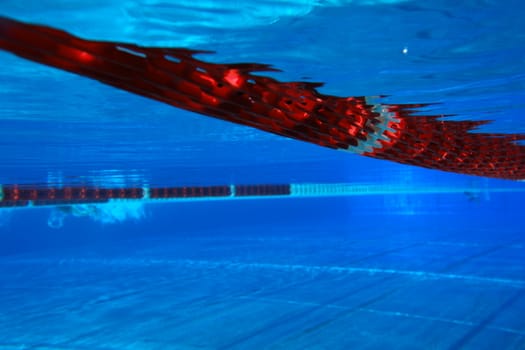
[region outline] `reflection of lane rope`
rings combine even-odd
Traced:
[[[415,110],[424,104],[389,105],[378,103],[367,97],[340,97],[321,94],[316,89],[321,84],[302,82],[284,82],[252,73],[275,70],[267,65],[254,63],[230,64],[208,63],[194,58],[197,51],[167,48],[146,48],[128,44],[84,40],[52,28],[28,24],[0,17],[0,48],[25,58],[94,79],[109,85],[191,111],[263,130],[269,132],[335,149],[341,149],[376,158],[429,168],[474,175],[510,179],[525,179],[525,147],[517,142],[525,139],[523,134],[472,133],[485,121],[457,121],[443,120],[444,116],[413,116]]]
[[[0,191],[3,195],[0,199],[0,208],[56,206],[65,206],[79,204],[101,204],[116,201],[127,200],[145,202],[170,201],[200,201],[246,199],[309,197],[363,196],[376,195],[425,194],[454,194],[487,193],[487,188],[436,187],[412,187],[397,185],[375,184],[329,183],[325,184],[265,184],[243,185],[166,187],[158,188],[100,188],[87,186],[52,188],[44,188],[12,185],[6,186],[0,186]],[[507,188],[491,188],[489,192],[524,192],[525,189]]]

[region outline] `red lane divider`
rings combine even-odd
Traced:
[[[521,134],[476,133],[472,132],[486,121],[450,121],[444,116],[415,116],[414,111],[426,104],[410,104],[392,105],[378,103],[377,99],[365,97],[341,97],[322,94],[315,89],[322,84],[305,82],[285,82],[253,73],[276,70],[267,65],[255,63],[215,64],[196,59],[194,55],[202,52],[183,49],[147,47],[115,42],[88,41],[50,27],[28,24],[0,16],[0,48],[24,58],[97,80],[106,84],[187,110],[236,123],[253,127],[269,132],[335,149],[341,149],[370,157],[423,167],[467,174],[508,179],[525,179],[525,146],[519,143],[525,136]]]
[[[44,188],[12,185],[0,187],[0,208],[39,206],[56,206],[65,205],[106,203],[112,200],[142,200],[185,199],[232,197],[282,196],[291,195],[290,184],[258,184],[254,185],[244,185],[204,186],[148,188],[100,188],[84,186],[55,188]]]
[[[205,197],[222,197],[231,195],[231,190],[230,186],[213,186],[205,187],[199,186],[201,187],[175,187],[153,188],[149,190],[149,198],[155,199],[170,198],[182,198]]]
[[[241,196],[255,196],[276,195],[290,195],[291,193],[290,185],[239,185],[235,187],[235,195],[240,197]]]

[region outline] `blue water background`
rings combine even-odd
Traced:
[[[165,186],[276,183],[346,183],[404,187],[406,192],[341,197],[171,203],[121,206],[87,216],[66,215],[52,208],[0,211],[0,349],[322,349],[525,348],[525,231],[523,223],[523,183],[481,178],[421,169],[330,150],[179,110],[0,52],[0,184],[93,184],[111,186]],[[453,119],[494,120],[481,131],[525,133],[525,31],[522,1],[243,1],[72,1],[60,0],[30,1],[2,0],[0,15],[58,27],[85,38],[217,51],[198,57],[212,62],[268,62],[283,71],[269,74],[283,81],[303,80],[324,82],[321,92],[340,96],[387,95],[385,103],[433,103],[420,114],[453,114]],[[416,194],[418,190],[436,187],[449,189],[442,194]]]

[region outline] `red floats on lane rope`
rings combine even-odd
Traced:
[[[114,189],[89,187],[85,186],[56,188],[24,185],[23,187],[18,185],[0,186],[0,209],[21,208],[35,208],[47,206],[57,206],[92,205],[110,203],[117,204],[125,202],[146,203],[181,202],[227,200],[295,198],[348,197],[352,196],[387,195],[455,194],[465,196],[485,196],[489,193],[519,193],[524,192],[525,188],[507,187],[493,187],[489,189],[485,186],[450,187],[429,185],[421,186],[382,183],[378,184],[354,183],[291,183],[287,184],[266,184],[176,187]]]
[[[140,188],[101,189],[97,188],[83,187],[45,188],[22,188],[15,185],[2,187],[0,193],[0,207],[8,207],[52,205],[66,205],[88,203],[104,203],[111,199],[140,199],[144,197],[144,190]]]
[[[193,55],[200,52],[183,49],[139,47],[131,44],[84,40],[53,28],[23,23],[0,16],[0,48],[27,59],[95,79],[106,84],[197,113],[260,129],[269,132],[335,149],[341,149],[371,157],[434,169],[481,176],[510,179],[525,179],[525,147],[518,142],[525,139],[523,134],[472,133],[484,121],[455,121],[443,120],[443,116],[412,116],[414,110],[425,105],[391,105],[381,104],[367,97],[340,97],[321,94],[316,89],[320,84],[301,82],[284,82],[251,73],[274,70],[267,65],[254,63],[238,64],[213,64],[196,59]]]
[[[269,196],[284,195],[286,196],[291,194],[290,184],[284,185],[239,185],[235,186],[235,196],[241,197],[244,196]]]
[[[207,186],[149,188],[97,188],[80,186],[76,187],[50,188],[25,188],[14,185],[0,187],[0,208],[7,207],[52,206],[83,204],[97,204],[106,203],[112,200],[151,200],[174,199],[205,199],[209,200],[214,198],[231,197],[287,196],[291,194],[291,184],[276,185],[266,184],[251,185]]]
[[[149,190],[149,198],[153,199],[182,198],[211,197],[222,197],[231,195],[231,190],[230,186],[213,186],[205,187],[202,186],[198,187],[175,187],[153,188]]]

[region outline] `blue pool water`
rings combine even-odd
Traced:
[[[524,183],[461,175],[417,168],[330,150],[187,112],[0,52],[0,184],[131,186],[208,186],[220,184],[346,184],[348,193],[289,198],[142,203],[134,202],[68,210],[53,208],[0,209],[0,349],[525,349],[525,227],[523,221]],[[198,58],[214,62],[255,62],[272,64],[283,71],[269,74],[283,81],[305,80],[326,83],[319,91],[340,96],[385,95],[388,103],[431,103],[421,114],[453,114],[456,120],[493,120],[482,132],[525,133],[525,27],[523,20],[525,5],[516,0],[421,1],[398,0],[254,1],[156,0],[4,0],[0,2],[0,15],[61,28],[84,38],[138,43],[147,46],[183,47],[216,51]]]

